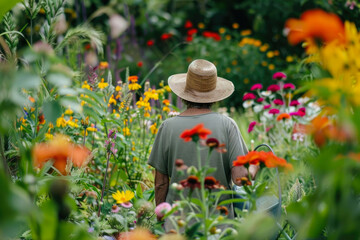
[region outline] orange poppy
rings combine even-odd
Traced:
[[[276,119],[278,120],[276,121],[280,121],[285,119],[289,119],[292,117],[287,113],[282,113],[278,115]]]
[[[70,142],[66,136],[62,135],[56,135],[52,140],[47,143],[42,143],[38,144],[34,147],[33,151],[34,167],[42,168],[47,161],[52,160],[54,161],[53,165],[62,175],[67,175],[68,171],[67,166],[68,161],[71,161],[74,166],[79,167],[86,165],[90,157],[90,151],[86,147],[82,146],[75,145]]]
[[[258,152],[254,151],[250,151],[247,155],[243,156],[238,156],[236,160],[233,162],[233,166],[243,166],[247,167],[251,164],[252,165],[256,165],[261,164],[261,166],[264,166],[270,168],[280,167],[285,169],[290,170],[292,169],[292,165],[288,163],[285,159],[280,158],[276,156],[271,152],[267,152],[261,151]]]
[[[285,24],[285,28],[288,32],[288,40],[290,44],[295,45],[305,40],[313,42],[318,39],[326,43],[328,43],[334,40],[337,40],[341,43],[345,42],[345,34],[344,25],[340,18],[336,14],[328,13],[320,9],[314,9],[304,12],[300,17],[300,19],[296,19],[292,18],[287,20]]]
[[[196,125],[194,128],[185,130],[181,133],[180,138],[183,138],[185,142],[191,141],[192,140],[196,142],[199,138],[202,139],[206,139],[208,135],[212,133],[211,130],[204,128],[204,124],[203,123]]]

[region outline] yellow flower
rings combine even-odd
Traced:
[[[273,58],[274,56],[274,52],[270,51],[268,52],[267,52],[266,56],[269,58]]]
[[[64,115],[61,116],[61,117],[57,119],[56,124],[57,127],[66,127],[66,120],[64,119]]]
[[[90,132],[97,132],[97,128],[91,127],[87,127],[87,129],[86,130]]]
[[[115,91],[121,91],[122,88],[120,86],[116,86]]]
[[[122,129],[124,135],[126,136],[130,136],[131,134],[130,129],[127,127],[126,127]]]
[[[227,67],[226,69],[226,73],[230,73],[231,72],[231,68]]]
[[[254,46],[259,47],[261,46],[261,41],[259,40],[255,40],[253,43]]]
[[[261,65],[265,67],[266,66],[269,64],[265,61],[263,61],[262,60]]]
[[[199,23],[198,26],[199,29],[204,29],[205,27],[204,23]]]
[[[227,40],[231,40],[231,35],[226,35],[225,38]]]
[[[112,95],[109,100],[109,103],[107,104],[112,104],[116,105],[117,102],[116,101],[114,98],[114,95]]]
[[[249,30],[244,30],[240,32],[241,36],[246,36],[251,34],[252,32],[252,31],[248,29]]]
[[[237,23],[233,23],[232,26],[234,29],[238,29],[239,28],[239,24]]]
[[[268,70],[274,70],[275,69],[275,65],[273,64],[269,64],[268,68],[270,69]]]
[[[237,60],[233,60],[231,63],[233,66],[234,64],[234,66],[238,64]]]
[[[220,35],[221,34],[225,33],[226,29],[224,28],[220,28],[219,31]]]
[[[72,115],[73,113],[73,111],[69,108],[63,113],[66,115]]]
[[[144,114],[144,117],[150,117],[150,114],[147,110]]]
[[[157,123],[156,122],[150,126],[150,130],[152,134],[156,134],[158,131],[157,127]]]
[[[125,203],[129,202],[133,197],[134,199],[134,192],[133,192],[129,190],[124,191],[120,192],[118,189],[117,192],[113,194],[112,195],[113,199],[116,200],[117,204]]]
[[[247,78],[246,78],[242,81],[246,84],[248,84],[250,80]]]
[[[98,83],[98,87],[99,89],[103,89],[107,87],[108,85],[107,81],[105,84],[104,79],[105,78],[102,78],[100,83]]]
[[[82,88],[86,89],[91,90],[91,89],[90,85],[86,82],[88,81],[84,81],[83,86],[82,84]]]
[[[128,85],[129,89],[130,90],[135,91],[141,88],[141,84],[140,86],[139,84],[135,82],[136,83],[131,83]]]
[[[164,89],[168,92],[171,92],[171,88],[167,85],[165,87],[164,85]]]
[[[158,94],[155,89],[149,89],[148,91],[144,93],[145,97],[145,98],[150,99],[158,100]]]
[[[287,56],[286,59],[287,62],[293,62],[294,60],[295,59],[291,56]]]
[[[268,51],[266,50],[270,47],[269,46],[268,44],[265,44],[263,45],[258,49],[262,52]]]
[[[66,123],[68,126],[77,128],[78,126],[79,128],[78,124],[72,121],[73,120],[72,116]]]

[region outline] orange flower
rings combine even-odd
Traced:
[[[157,238],[146,229],[142,228],[137,228],[129,232],[121,233],[119,237],[118,236],[118,240],[156,240]]]
[[[280,158],[276,156],[271,152],[266,152],[262,151],[258,152],[254,151],[250,151],[247,155],[243,156],[238,156],[236,160],[233,162],[233,166],[243,166],[247,167],[251,164],[252,165],[256,165],[261,164],[261,166],[265,166],[269,168],[281,167],[282,168],[290,170],[292,169],[292,165],[288,163],[285,159]]]
[[[65,175],[68,173],[67,166],[68,161],[70,160],[74,166],[79,167],[86,165],[89,159],[90,155],[90,151],[86,147],[82,146],[75,145],[70,142],[66,136],[62,135],[56,135],[52,140],[47,143],[42,143],[38,144],[34,147],[33,151],[34,167],[42,168],[47,161],[52,160],[54,161],[53,165],[61,174]]]
[[[228,207],[222,206],[217,206],[216,209],[220,211],[221,214],[228,215],[229,213],[228,209],[226,208]]]
[[[107,69],[109,66],[108,62],[104,61],[99,63],[99,68],[102,69]]]
[[[276,119],[278,120],[276,121],[280,121],[285,119],[289,119],[292,117],[287,113],[282,113],[278,115]]]
[[[204,128],[204,124],[202,123],[197,125],[194,128],[185,130],[181,133],[180,138],[183,138],[185,142],[191,141],[192,140],[196,142],[200,139],[206,139],[208,135],[212,133],[211,130]]]
[[[300,17],[300,19],[288,19],[285,24],[285,28],[288,32],[288,40],[290,44],[295,45],[301,42],[310,39],[313,43],[315,39],[319,39],[324,42],[328,43],[334,40],[337,40],[342,43],[345,41],[345,34],[344,25],[341,20],[337,15],[330,13],[324,11],[319,9],[315,9],[304,12]]]
[[[128,77],[128,81],[132,83],[136,83],[138,80],[138,76],[134,75],[135,76],[130,76]]]

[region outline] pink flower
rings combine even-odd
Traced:
[[[257,100],[255,101],[260,103],[264,101],[264,98],[261,98],[261,97],[257,99]]]
[[[254,99],[257,97],[252,93],[246,93],[243,97],[243,101]]]
[[[301,117],[305,116],[306,114],[306,108],[304,107],[302,107],[298,109],[298,112]]]
[[[267,104],[269,105],[265,105],[264,108],[265,109],[269,109],[271,106],[271,104]]]
[[[257,123],[258,122],[254,121],[250,123],[248,129],[248,133],[252,132],[254,128]]]
[[[125,208],[130,208],[134,205],[132,203],[128,202],[124,203],[121,203],[121,206]]]
[[[297,100],[293,100],[290,102],[290,106],[297,106],[301,103]]]
[[[169,212],[172,208],[170,204],[166,202],[162,202],[164,203],[161,203],[156,207],[154,211],[158,218],[162,218],[166,215],[165,214]]]
[[[274,84],[270,85],[267,89],[268,91],[275,92],[280,90],[280,86],[276,84]]]
[[[279,109],[273,108],[274,109],[270,109],[269,112],[271,114],[276,115],[274,114],[279,114],[280,113]]]
[[[273,74],[272,78],[275,80],[286,80],[287,77],[285,73],[281,72],[277,72]]]
[[[119,212],[120,208],[116,205],[113,205],[111,209],[112,214],[113,213],[115,213]]]
[[[272,102],[276,105],[284,105],[284,102],[280,99],[276,99]]]
[[[283,85],[283,89],[293,89],[294,90],[295,89],[295,85],[291,83],[286,83]]]
[[[256,84],[254,84],[251,88],[250,90],[252,91],[257,90],[259,90],[263,88],[262,84],[258,83]]]
[[[300,116],[299,112],[290,112],[290,116]]]

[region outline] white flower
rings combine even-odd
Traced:
[[[261,91],[260,94],[265,97],[270,96],[272,92],[270,91]]]
[[[113,39],[118,37],[121,34],[128,28],[128,24],[126,20],[121,16],[117,14],[115,14],[110,17],[109,23],[111,31],[111,36]]]
[[[255,105],[254,108],[253,107],[255,113],[257,113],[263,110],[263,105]]]
[[[172,111],[168,113],[168,116],[173,117],[171,116],[176,116],[180,114],[181,113],[176,111]]]
[[[308,97],[302,97],[298,99],[297,100],[302,104],[308,103],[307,102],[311,99]]]
[[[251,107],[252,106],[254,101],[252,100],[246,100],[248,101],[244,101],[243,106],[245,109]]]

